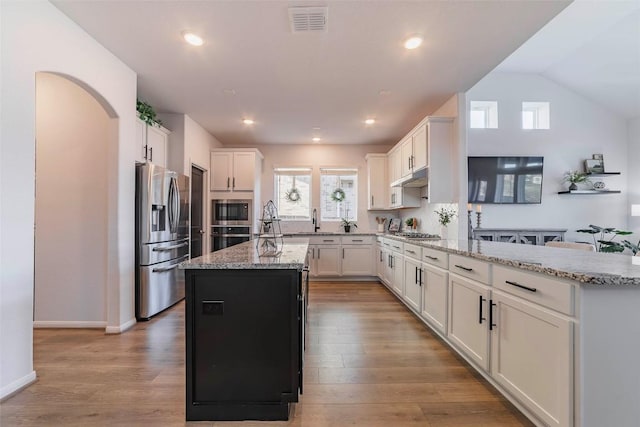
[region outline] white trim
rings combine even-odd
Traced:
[[[128,321],[118,326],[107,326],[105,330],[106,335],[107,334],[117,334],[122,333],[134,326],[136,324],[136,320],[137,319],[133,318]]]
[[[36,381],[37,379],[35,370],[5,386],[0,389],[0,402],[1,402],[22,390]]]
[[[108,324],[104,321],[33,321],[33,328],[95,328],[102,329]]]

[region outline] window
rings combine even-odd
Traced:
[[[498,128],[498,105],[497,101],[470,101],[470,128]]]
[[[274,171],[274,201],[278,209],[278,214],[282,219],[293,220],[310,220],[311,184],[311,168],[276,168]]]
[[[522,129],[550,129],[550,106],[549,102],[522,102]]]
[[[343,218],[353,221],[357,220],[357,208],[358,204],[357,195],[357,182],[358,178],[357,169],[338,169],[320,168],[321,176],[320,188],[321,200],[321,220],[326,221],[338,221]],[[344,192],[344,198],[342,201],[334,200],[336,197],[340,198]]]

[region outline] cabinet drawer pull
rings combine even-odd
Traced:
[[[334,242],[334,240],[332,239],[324,239],[323,242]]]
[[[361,239],[353,239],[352,242],[363,242],[363,240]]]
[[[471,268],[466,267],[459,265],[455,264],[457,265],[454,266],[463,270],[467,271],[469,272],[474,270]]]
[[[414,251],[410,250],[406,250],[406,252],[410,253],[415,255],[417,253]]]
[[[423,269],[421,268],[418,269],[419,275],[418,283],[421,287],[423,283],[423,276],[422,278],[423,273]]]
[[[537,292],[537,290],[536,288],[532,288],[512,281],[506,280],[505,279],[505,283],[506,283],[519,288],[524,289],[531,292]]]
[[[235,189],[235,177],[233,177],[232,184],[232,188]]]
[[[490,300],[489,311],[489,330],[493,330],[493,328],[497,326],[497,325],[493,323],[493,307],[494,307],[498,304],[493,303],[493,300]]]
[[[424,255],[426,259],[427,258],[435,261],[439,259],[436,257],[431,256],[427,255]]]
[[[393,247],[399,250],[400,250],[400,247],[398,246],[393,245]]]
[[[479,324],[482,324],[483,320],[487,320],[485,319],[487,318],[483,317],[483,302],[486,302],[486,298],[485,300],[481,294],[479,297]]]
[[[153,147],[150,147],[149,150],[150,156],[149,160],[152,161],[153,159]]]
[[[231,187],[230,186],[230,177],[227,177],[227,188]]]

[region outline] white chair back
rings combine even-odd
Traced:
[[[575,249],[594,252],[597,250],[594,245],[587,243],[568,242],[554,241],[545,242],[545,246],[553,247],[566,248]]]

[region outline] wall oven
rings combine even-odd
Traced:
[[[222,249],[251,240],[252,220],[252,200],[212,200],[211,243],[211,250],[216,251]]]

